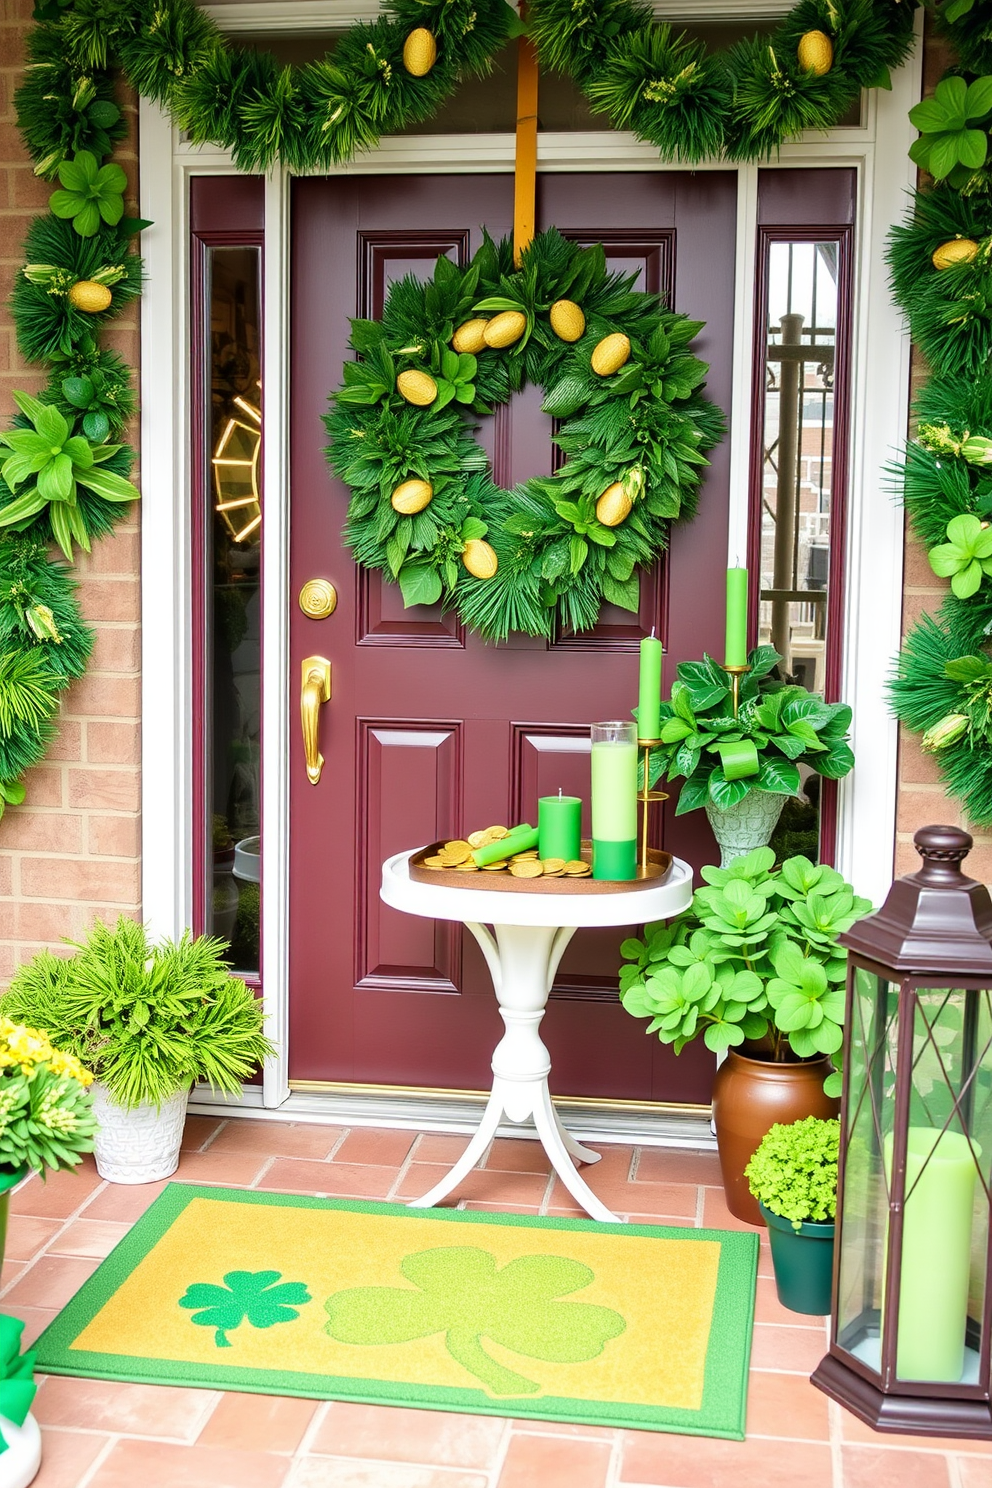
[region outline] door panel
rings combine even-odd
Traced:
[[[653,625],[666,641],[666,666],[721,645],[727,522],[727,446],[715,452],[696,521],[673,534],[673,563],[644,576],[640,615],[605,609],[593,634],[554,640],[515,636],[501,646],[486,645],[436,609],[404,609],[397,588],[358,570],[339,539],[349,493],[329,475],[322,453],[327,394],[340,383],[351,315],[378,315],[392,279],[409,272],[427,277],[439,252],[464,264],[480,244],[483,223],[496,238],[511,230],[513,185],[511,176],[301,179],[294,184],[292,223],[291,570],[293,595],[312,576],[331,578],[340,596],[334,616],[317,622],[294,610],[291,635],[293,666],[309,653],[329,656],[334,670],[333,700],[321,710],[322,780],[315,789],[305,779],[296,695],[291,697],[291,1078],[487,1089],[490,1057],[501,1027],[481,954],[459,927],[403,916],[378,901],[379,864],[389,853],[497,821],[536,820],[537,797],[559,789],[589,797],[588,724],[598,718],[627,716],[636,698],[637,644]],[[611,266],[639,273],[641,286],[674,295],[674,307],[707,322],[698,353],[713,364],[707,391],[724,409],[730,406],[736,193],[734,173],[540,176],[537,219],[584,243],[604,241]],[[713,1060],[703,1048],[689,1047],[677,1061],[622,1011],[616,995],[619,934],[580,931],[562,964],[544,1027],[555,1093],[656,1100],[708,1100]],[[528,389],[486,422],[479,436],[503,485],[552,470],[551,421],[540,412],[540,390]],[[665,845],[699,864],[713,853],[706,829],[690,819],[665,820]]]

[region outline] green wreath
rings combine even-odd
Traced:
[[[352,492],[344,533],[358,563],[399,583],[406,605],[442,602],[482,636],[501,641],[513,630],[548,637],[561,625],[580,632],[595,624],[603,601],[637,611],[640,569],[650,565],[667,543],[669,524],[694,512],[705,456],[723,434],[723,414],[701,394],[707,366],[687,349],[702,325],[665,309],[656,296],[632,289],[633,277],[608,272],[603,247],[578,248],[553,229],[536,237],[514,270],[510,242],[488,238],[465,270],[440,257],[430,282],[407,277],[392,285],[380,321],[353,320],[351,344],[361,360],[344,364],[344,384],[330,399],[328,459]],[[552,439],[567,460],[553,476],[531,479],[509,492],[494,485],[472,423],[505,402],[527,381],[543,389],[543,409],[560,420]]]

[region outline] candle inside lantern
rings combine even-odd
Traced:
[[[637,731],[633,722],[614,721],[591,725],[591,779],[593,862],[593,878],[605,880],[633,880],[636,876],[637,834]]]
[[[748,586],[748,576],[746,568],[736,567],[727,569],[725,663],[726,668],[747,667]]]
[[[908,1133],[896,1371],[899,1379],[959,1383],[964,1370],[976,1163],[981,1151],[960,1133],[910,1126]],[[893,1137],[885,1138],[886,1166],[891,1174]]]
[[[581,854],[581,824],[582,802],[580,797],[564,796],[559,789],[558,795],[540,798],[538,804],[539,823],[538,853],[541,859],[552,858],[563,859],[567,862],[578,860]]]
[[[640,646],[639,692],[637,733],[640,740],[657,740],[660,734],[660,711],[663,659],[663,647],[652,631],[652,635],[641,639]]]

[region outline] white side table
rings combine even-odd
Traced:
[[[412,1207],[431,1207],[452,1191],[481,1158],[503,1117],[517,1124],[532,1119],[556,1172],[577,1202],[597,1221],[618,1221],[588,1187],[572,1161],[598,1162],[600,1154],[580,1145],[564,1130],[549,1093],[550,1056],[538,1030],[561,957],[577,928],[639,924],[673,916],[688,907],[692,896],[692,869],[675,858],[668,880],[659,886],[620,892],[547,895],[434,885],[409,878],[409,852],[393,856],[384,863],[380,898],[396,909],[428,918],[462,921],[479,943],[490,971],[506,1032],[492,1055],[493,1086],[482,1120],[469,1146],[450,1172]]]

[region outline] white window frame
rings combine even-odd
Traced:
[[[909,338],[888,290],[884,253],[888,226],[904,216],[916,174],[907,153],[915,134],[906,116],[921,92],[921,45],[909,63],[894,74],[892,92],[876,90],[866,98],[864,122],[786,145],[770,167],[853,167],[857,170],[848,531],[842,696],[853,706],[856,769],[838,788],[837,867],[877,904],[889,887],[893,867],[897,782],[897,728],[885,702],[885,687],[901,638],[904,517],[882,477],[906,435],[909,392]],[[144,917],[154,932],[177,935],[192,918],[191,542],[189,178],[237,172],[228,152],[187,146],[156,104],[140,101],[140,211],[155,224],[141,236],[147,279],[141,305],[142,671],[142,896]],[[280,1053],[266,1068],[263,1090],[246,1092],[241,1108],[307,1119],[357,1119],[348,1104],[290,1092],[288,1080],[288,771],[272,767],[291,751],[285,690],[289,669],[288,495],[289,173],[278,168],[265,179],[264,384],[266,391],[264,469],[263,737],[265,742],[262,983],[270,1031]],[[728,561],[747,551],[758,166],[738,169],[737,259],[730,448],[731,488]],[[332,172],[342,175],[513,171],[513,136],[410,136],[384,139],[377,150]],[[539,134],[538,168],[549,172],[682,170],[627,133],[605,132]],[[376,0],[309,0],[305,7],[266,1],[213,6],[212,15],[230,31],[327,29],[376,12]],[[476,1117],[450,1101],[442,1114],[397,1097],[364,1107],[361,1121],[468,1129]],[[782,0],[722,0],[720,16],[782,13]],[[586,1136],[619,1134],[607,1106],[594,1118],[573,1122]],[[687,15],[686,0],[658,0],[659,13]],[[624,1135],[646,1139],[635,1117],[622,1122]],[[734,169],[722,162],[692,169]]]

